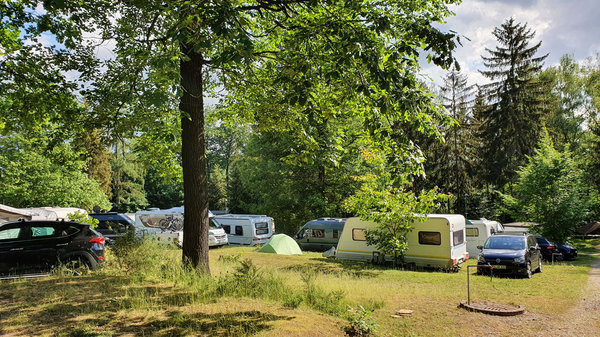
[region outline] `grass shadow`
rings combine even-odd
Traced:
[[[282,320],[292,320],[294,317],[265,313],[255,310],[226,313],[214,313],[210,314],[200,313],[189,314],[178,311],[171,311],[166,313],[164,318],[155,318],[147,320],[121,320],[112,324],[108,324],[100,328],[94,328],[95,320],[88,320],[83,323],[89,326],[79,329],[88,331],[87,336],[100,336],[104,333],[109,332],[114,335],[131,334],[139,336],[198,336],[251,336],[263,331],[273,329],[269,323]],[[70,337],[81,336],[81,331],[76,334],[69,333],[65,335]]]
[[[381,267],[359,262],[349,261],[345,261],[323,258],[310,258],[311,263],[305,263],[295,264],[281,268],[281,270],[294,271],[304,273],[309,272],[313,272],[318,274],[331,275],[339,277],[368,278],[372,278],[377,277],[382,269]]]
[[[375,264],[367,262],[352,261],[328,258],[310,258],[311,261],[319,262],[318,266],[328,266],[326,267],[322,267],[328,274],[327,270],[332,270],[331,274],[335,274],[336,269],[344,271],[337,274],[341,276],[346,275],[358,278],[363,277],[377,277],[382,272],[388,270],[406,271],[427,273],[436,272],[455,272],[436,267],[426,267],[418,266],[413,263],[406,263],[398,267],[394,267],[392,262],[387,262],[383,264]],[[318,272],[320,270],[314,270]]]
[[[216,336],[241,336],[252,335],[270,328],[269,322],[280,320],[290,320],[294,317],[281,316],[253,310],[230,313],[194,314],[187,314],[177,311],[164,311],[174,307],[180,307],[199,302],[216,302],[202,300],[197,293],[170,286],[158,285],[135,285],[126,277],[97,274],[92,276],[68,278],[50,277],[46,279],[20,280],[3,283],[0,288],[0,335],[10,334],[16,331],[24,335],[36,335],[43,334],[61,336],[110,336],[130,333],[136,335],[177,336],[197,335]],[[151,312],[159,318],[133,320],[121,317],[137,310]]]

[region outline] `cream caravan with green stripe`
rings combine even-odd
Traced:
[[[465,240],[465,219],[463,215],[447,214],[430,214],[424,222],[417,221],[413,225],[413,229],[407,235],[407,250],[405,254],[405,262],[414,264],[418,266],[448,269],[458,269],[461,263],[468,259]],[[373,228],[375,223],[361,220],[360,218],[349,218],[346,222],[345,227],[338,244],[336,257],[340,259],[371,262],[392,261],[392,256],[381,256],[374,245],[367,245],[365,237],[365,229]]]

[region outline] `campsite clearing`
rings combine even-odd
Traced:
[[[109,262],[105,270],[80,277],[57,275],[43,279],[5,281],[0,284],[0,335],[90,336],[181,335],[247,336],[343,336],[347,320],[326,312],[338,303],[331,301],[320,306],[308,305],[308,293],[355,307],[362,305],[368,309],[374,309],[373,317],[378,325],[377,336],[535,336],[568,323],[572,310],[579,307],[580,300],[587,295],[588,274],[593,257],[583,255],[575,261],[544,265],[544,272],[533,279],[493,278],[471,274],[471,295],[473,300],[485,300],[501,304],[524,305],[527,313],[513,317],[496,317],[466,311],[457,307],[460,301],[466,298],[466,267],[457,273],[392,270],[365,264],[323,258],[317,253],[287,256],[257,253],[254,247],[227,247],[210,251],[213,277],[209,280],[181,274],[170,276],[177,269],[168,269],[180,262],[180,250],[157,245],[163,264],[156,269],[145,260],[126,266],[116,264],[116,257],[108,255]],[[246,282],[272,282],[272,292],[254,296],[227,295],[216,297],[209,295],[209,289],[217,292],[228,283],[216,283],[212,280],[225,280],[235,274],[240,262],[250,260],[255,269],[253,278],[247,278]],[[589,326],[579,329],[590,335],[599,335],[598,326],[589,321]],[[412,316],[397,318],[390,317],[400,309],[412,310]]]

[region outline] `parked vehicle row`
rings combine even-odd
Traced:
[[[149,235],[165,242],[174,242],[181,246],[183,242],[183,232],[184,210],[182,206],[168,209],[155,209],[144,211],[138,211],[135,215],[135,223],[125,215],[118,213],[93,213],[88,215],[99,220],[98,229],[110,242],[130,230],[134,230],[141,236]],[[274,233],[275,229],[273,218],[263,215],[239,214],[230,214],[214,215],[209,211],[209,246],[218,247],[228,244],[253,246],[267,243]]]
[[[139,235],[151,235],[161,240],[183,244],[183,206],[164,210],[139,211],[135,215],[135,222],[125,215],[118,213],[93,213],[89,215],[99,221],[96,231],[87,224],[63,221],[23,221],[0,224],[0,273],[8,274],[46,270],[58,264],[77,261],[91,269],[97,269],[104,260],[104,244],[109,244],[123,234],[132,231]],[[577,257],[577,249],[567,244],[557,245],[543,237],[520,231],[504,232],[503,224],[485,219],[475,220],[465,220],[464,216],[453,214],[430,214],[422,221],[415,221],[413,228],[406,236],[407,247],[403,257],[403,262],[417,266],[457,270],[471,256],[477,256],[477,273],[516,274],[530,278],[533,272],[542,272],[542,259],[551,260],[571,259]],[[302,250],[327,251],[328,255],[339,259],[380,263],[393,261],[394,257],[380,253],[376,246],[367,244],[366,232],[377,224],[358,218],[320,218],[307,222],[297,233],[294,239]],[[274,219],[265,215],[237,214],[224,214],[215,216],[210,212],[209,246],[221,246],[227,244],[253,246],[267,244],[275,232]]]

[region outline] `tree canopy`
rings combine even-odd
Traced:
[[[181,117],[181,162],[183,170],[185,217],[183,251],[183,260],[208,271],[208,194],[204,124],[204,97],[218,89],[223,91],[224,120],[234,118],[253,122],[258,130],[275,130],[288,133],[305,143],[305,152],[297,154],[298,161],[308,159],[311,150],[321,142],[314,132],[327,120],[356,118],[367,136],[387,145],[390,168],[395,171],[418,173],[422,170],[418,148],[406,134],[412,130],[434,135],[439,134],[432,120],[443,119],[430,94],[419,84],[416,73],[419,57],[424,53],[431,62],[446,67],[454,61],[450,53],[456,45],[455,34],[440,31],[434,24],[451,14],[447,7],[456,0],[421,1],[384,1],[354,0],[342,2],[322,0],[193,2],[189,1],[31,1],[8,1],[3,7],[3,43],[17,51],[3,67],[13,64],[36,81],[48,78],[35,73],[33,65],[48,64],[37,69],[50,72],[58,79],[44,82],[60,89],[55,92],[83,96],[87,104],[81,126],[101,126],[118,137],[135,137],[139,131],[154,133],[157,139],[167,139],[178,130],[163,126],[173,115]],[[22,40],[36,41],[47,32],[58,42],[54,46],[34,45],[48,57],[42,61],[30,61],[27,57],[36,56]],[[61,118],[74,109],[48,110],[36,114],[36,119],[49,115]],[[95,57],[98,48],[111,41],[112,56],[105,59]],[[335,140],[344,138],[343,127],[327,135]],[[62,75],[69,70],[76,71],[78,78],[71,82]],[[19,39],[14,38],[14,31],[24,31]],[[13,102],[36,102],[19,98]]]
[[[561,152],[555,149],[549,135],[546,131],[537,148],[534,155],[528,158],[528,163],[518,171],[518,179],[514,186],[514,193],[510,195],[504,195],[504,201],[516,220],[536,222],[540,224],[539,228],[540,234],[559,243],[565,242],[575,231],[580,226],[584,225],[592,205],[593,195],[588,187],[583,183],[582,174],[568,149]]]

